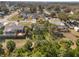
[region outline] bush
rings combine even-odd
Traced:
[[[32,45],[32,42],[29,40],[28,39],[24,46],[24,49],[28,51],[31,51],[32,47],[31,49]]]
[[[21,57],[24,56],[26,51],[24,50],[26,49],[20,48],[18,49],[16,49],[12,55],[13,56]]]
[[[76,45],[79,46],[79,39],[77,39]]]
[[[8,41],[6,46],[10,53],[11,52],[15,49],[16,44],[15,46],[15,42],[10,40],[11,41]]]
[[[1,57],[4,53],[4,49],[1,47],[3,47],[1,43],[0,45],[0,55]]]

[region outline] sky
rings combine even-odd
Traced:
[[[0,0],[1,1],[36,1],[40,2],[39,1],[43,2],[47,2],[45,1],[50,2],[79,2],[79,0]]]

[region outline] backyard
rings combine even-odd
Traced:
[[[73,29],[69,29],[70,32],[66,33],[63,33],[63,34],[65,37],[65,39],[68,39],[74,42],[74,45],[72,47],[74,50],[76,47],[76,42],[79,37],[79,32],[74,31]]]
[[[23,20],[25,19],[23,18],[18,15],[15,15],[13,16],[8,20],[12,21]]]
[[[19,48],[20,48],[26,43],[26,39],[4,39],[0,41],[1,44],[2,42],[3,48],[7,49],[6,48],[6,45],[7,41],[11,40],[15,42],[16,43],[16,47]]]

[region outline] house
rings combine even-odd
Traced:
[[[73,27],[73,24],[70,23],[72,22],[65,22],[65,24],[68,28],[73,29],[74,25]]]
[[[23,12],[19,15],[25,19],[28,18],[27,15],[27,13]]]
[[[50,15],[51,13],[45,9],[43,9],[44,13],[45,14]]]
[[[32,21],[32,23],[36,23],[36,19],[32,19],[31,23]]]
[[[54,31],[53,34],[57,37],[63,37],[63,33],[58,31]]]
[[[69,28],[73,29],[75,27],[79,27],[79,23],[75,20],[68,20],[70,21],[66,21],[65,23]]]
[[[70,15],[73,15],[75,13],[72,11],[71,10]]]
[[[14,5],[7,2],[8,3],[5,3],[7,9],[12,12],[13,10],[14,12],[17,8],[15,3]]]
[[[2,17],[6,14],[5,13],[4,11],[0,11],[0,17]]]
[[[57,26],[57,30],[61,32],[69,32],[68,28],[65,26]]]
[[[73,29],[78,32],[79,30],[79,22],[75,20],[69,20],[65,22],[65,24],[68,28]]]
[[[0,28],[4,27],[3,23],[0,23]]]
[[[12,23],[8,25],[5,26],[3,33],[3,35],[8,36],[21,36],[25,35],[24,26],[21,25],[16,22],[17,23]]]
[[[78,32],[79,32],[79,27],[74,27],[74,30]]]
[[[50,17],[49,22],[56,25],[65,26],[65,25],[62,21],[61,22],[59,18],[51,18]]]

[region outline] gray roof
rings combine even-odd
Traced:
[[[23,30],[24,26],[20,25],[16,25],[15,23],[11,23],[11,24],[5,27],[4,32],[9,32],[7,31],[15,32],[17,30]]]
[[[0,11],[0,14],[4,14],[4,11]]]
[[[4,26],[1,22],[0,24],[0,28]]]

